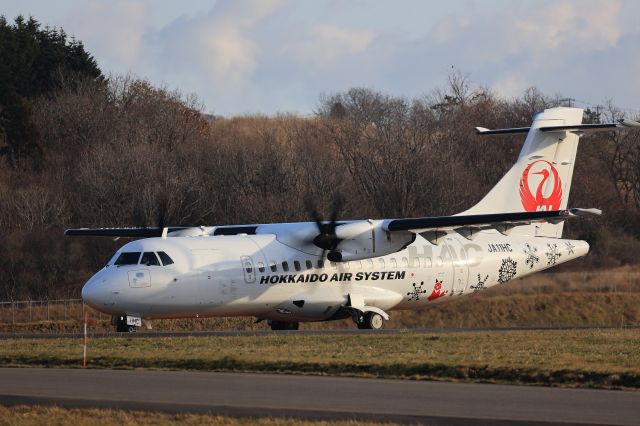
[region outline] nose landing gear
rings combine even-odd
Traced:
[[[141,326],[141,318],[139,317],[123,315],[116,315],[112,317],[111,323],[116,326],[116,332],[129,332],[127,333],[135,332],[137,328]]]

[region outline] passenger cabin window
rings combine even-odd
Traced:
[[[289,271],[289,267],[288,262],[284,261],[282,263],[282,267],[284,272],[288,272]]]
[[[144,252],[139,263],[148,266],[158,266],[161,264],[160,263],[157,257],[154,252]]]
[[[367,259],[365,262],[365,266],[368,268],[372,269],[374,266],[373,260],[371,259]]]
[[[320,269],[324,268],[324,261],[322,260],[318,260],[317,263],[317,267]]]
[[[265,266],[263,262],[259,261],[258,264],[258,269],[260,273],[266,272],[265,271]]]
[[[397,260],[395,258],[391,258],[390,260],[391,268],[396,269],[397,267]]]
[[[412,260],[412,267],[417,268],[421,267],[420,266],[420,259],[416,257],[415,256]]]
[[[271,272],[276,272],[277,270],[277,266],[275,262],[275,261],[271,260],[273,261],[270,261],[270,268]]]
[[[124,252],[120,254],[120,255],[114,263],[114,265],[118,266],[127,265],[133,265],[137,264],[141,254],[141,252]]]
[[[166,253],[162,251],[159,251],[158,254],[161,260],[163,265],[166,266],[174,263],[172,259]]]
[[[384,269],[385,267],[385,260],[382,258],[381,257],[378,261],[379,265],[380,268]]]
[[[402,264],[404,268],[405,266],[405,268],[409,266],[409,263],[407,258],[405,257],[402,258]]]
[[[294,263],[294,268],[296,271],[300,271],[301,270],[301,266],[299,261],[295,260]]]
[[[307,269],[311,269],[313,268],[313,264],[311,260],[307,260],[305,261],[306,267]]]
[[[430,257],[426,257],[428,258],[425,258],[425,267],[427,268],[431,268],[432,266],[432,261]]]
[[[244,261],[244,267],[247,274],[251,274],[253,271],[252,263],[251,262],[247,260],[248,261]]]

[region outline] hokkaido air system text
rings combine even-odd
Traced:
[[[343,273],[334,273],[330,274],[326,273],[296,274],[270,275],[265,275],[260,278],[260,284],[298,283],[329,282],[362,281],[393,280],[400,280],[405,278],[405,271],[384,271],[380,272],[358,272],[354,274],[345,272]]]

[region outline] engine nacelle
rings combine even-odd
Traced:
[[[210,231],[215,227],[207,227],[202,226],[198,227],[191,227],[167,233],[167,237],[189,237],[209,235]]]
[[[383,220],[364,220],[349,223],[336,227],[336,234],[341,240],[336,249],[327,254],[327,258],[331,261],[338,262],[342,262],[365,259],[375,257],[383,256],[394,253],[403,249],[415,240],[415,234],[408,232],[390,232],[383,230]]]

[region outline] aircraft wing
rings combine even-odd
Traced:
[[[89,228],[69,229],[65,230],[65,235],[70,236],[94,236],[117,237],[148,238],[153,237],[161,237],[165,228],[155,227],[146,227],[144,228]],[[186,227],[171,227],[166,228],[168,233],[180,231],[188,228]]]
[[[432,242],[442,236],[448,231],[454,231],[470,239],[481,230],[490,229],[495,229],[504,234],[508,234],[511,229],[515,227],[542,221],[557,223],[571,218],[589,216],[598,216],[602,212],[597,209],[589,209],[571,208],[573,209],[544,211],[489,214],[428,217],[389,220],[385,225],[385,230],[392,232],[397,231],[407,231],[419,234]]]
[[[148,238],[165,236],[174,237],[205,235],[233,235],[241,233],[248,234],[256,234],[257,225],[251,225],[235,226],[231,226],[219,226],[215,227],[207,226],[177,227],[134,227],[112,228],[88,228],[68,229],[64,232],[66,236],[96,236],[111,237]]]

